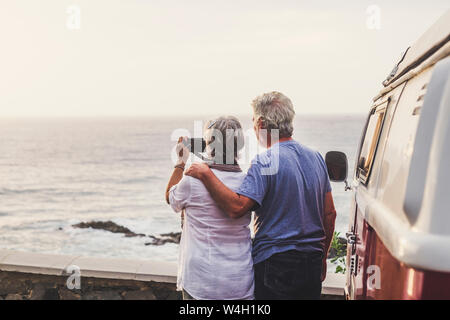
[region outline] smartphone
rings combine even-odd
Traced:
[[[188,148],[191,153],[201,153],[205,151],[206,147],[206,141],[202,138],[191,138],[186,141],[183,141],[183,144]]]

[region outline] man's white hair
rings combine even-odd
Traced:
[[[291,100],[280,92],[273,91],[271,92],[262,94],[253,100],[252,104],[254,111],[254,121],[262,120],[263,128],[268,130],[269,132],[273,129],[278,129],[280,138],[293,136],[293,121],[295,113]]]

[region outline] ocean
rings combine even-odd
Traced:
[[[169,243],[159,246],[145,246],[150,238],[130,237],[101,230],[72,228],[73,224],[90,221],[112,221],[137,233],[152,235],[180,231],[180,217],[169,208],[164,199],[164,191],[173,167],[171,153],[180,129],[193,133],[196,121],[206,121],[211,117],[188,117],[170,118],[131,117],[127,118],[20,118],[0,119],[0,248],[33,252],[168,261],[178,261],[178,244]],[[297,115],[294,130],[294,137],[297,141],[321,152],[323,156],[331,149],[346,152],[349,162],[349,177],[353,174],[355,155],[364,121],[364,115],[341,115],[337,116]],[[332,183],[334,199],[337,212],[336,230],[344,234],[348,226],[351,192],[344,192],[344,183]],[[239,117],[251,141],[255,141],[250,117]],[[244,170],[248,167],[252,154],[250,149],[241,163]]]

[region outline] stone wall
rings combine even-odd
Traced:
[[[145,260],[134,260],[46,254],[24,252],[4,250],[0,250],[0,299],[31,300],[120,300],[124,299],[141,300],[174,300],[181,299],[181,293],[176,291],[177,264],[173,263]]]
[[[93,278],[91,277],[81,278],[80,289],[67,289],[67,276],[59,276],[14,272],[0,271],[0,300],[177,300],[181,299],[181,293],[176,291],[175,284],[151,281],[143,281]]]
[[[4,250],[0,250],[0,300],[158,300],[181,300],[181,293],[176,291],[177,263],[145,260],[134,260],[43,254]],[[345,277],[341,275],[329,273],[323,284],[322,299],[343,299]],[[78,287],[75,278],[79,279],[80,283]]]

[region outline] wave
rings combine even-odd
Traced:
[[[117,184],[133,184],[146,183],[157,180],[159,180],[161,179],[155,176],[146,176],[148,177],[135,178],[127,179],[116,181]]]
[[[117,160],[120,162],[145,162],[149,163],[155,160],[152,158],[122,158]]]
[[[66,191],[63,189],[52,188],[22,189],[14,189],[0,188],[0,195],[19,195],[38,194],[42,194],[56,196],[85,196],[102,195],[103,193],[96,191],[74,191],[76,190],[70,191]]]
[[[0,195],[22,194],[28,194],[37,193],[48,192],[57,191],[58,189],[51,188],[39,189],[16,189],[0,188]]]

